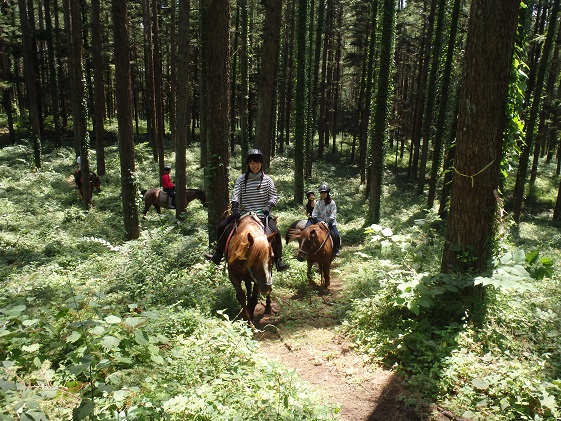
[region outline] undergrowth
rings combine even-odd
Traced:
[[[183,420],[241,420],[264,419],[319,420],[336,419],[338,408],[326,402],[291,372],[259,355],[259,347],[246,323],[236,320],[239,305],[224,270],[204,261],[201,255],[207,250],[206,211],[197,201],[188,206],[185,220],[178,222],[170,211],[157,215],[153,210],[141,222],[141,237],[137,240],[125,242],[120,209],[120,187],[116,147],[107,147],[107,174],[102,179],[102,192],[93,196],[91,209],[85,210],[73,185],[71,176],[75,159],[72,149],[64,147],[44,154],[44,168],[34,169],[31,164],[32,151],[27,144],[0,149],[0,275],[2,286],[0,297],[0,419]],[[150,187],[157,184],[157,166],[149,157],[150,149],[141,144],[137,148],[140,185]],[[191,187],[203,187],[194,164],[188,175]]]
[[[207,251],[206,210],[197,201],[188,206],[185,220],[177,221],[170,210],[157,215],[152,209],[141,223],[141,238],[125,243],[121,217],[118,153],[115,146],[106,147],[108,173],[102,179],[102,193],[94,195],[92,208],[85,211],[71,179],[75,158],[72,148],[62,147],[45,153],[43,169],[33,169],[31,146],[23,144],[0,149],[0,366],[0,405],[4,419],[49,419],[292,420],[337,419],[338,408],[326,402],[291,372],[263,358],[248,326],[238,320],[239,307],[223,266],[217,267],[203,260],[202,254]],[[499,246],[493,272],[474,278],[439,274],[445,223],[414,194],[415,185],[407,183],[400,174],[386,173],[382,217],[379,225],[365,226],[367,205],[356,167],[351,163],[333,165],[329,157],[315,164],[312,179],[304,186],[313,190],[323,181],[330,183],[338,209],[338,224],[344,243],[333,272],[343,288],[342,297],[329,315],[372,361],[404,374],[411,387],[410,404],[433,403],[472,420],[554,420],[559,418],[561,355],[559,294],[559,234],[538,214],[522,222],[516,230],[508,226]],[[303,263],[294,261],[294,244],[283,247],[284,258],[291,263],[290,271],[275,275],[273,297],[288,323],[306,323],[306,319],[325,313],[320,300],[311,301]],[[275,212],[281,232],[304,215],[303,204],[292,203],[293,176],[290,156],[273,158],[271,171],[281,198]],[[158,168],[146,143],[135,146],[139,185],[146,188],[158,185]],[[187,187],[203,188],[197,148],[188,151]],[[235,155],[230,174],[241,172]],[[475,290],[469,307],[463,294]],[[280,295],[301,298],[282,301],[274,292]]]

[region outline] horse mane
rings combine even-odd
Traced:
[[[263,261],[268,259],[270,243],[261,226],[249,216],[239,220],[236,234],[232,239],[228,250],[230,254],[228,261],[245,260],[250,267],[255,261]],[[253,240],[253,245],[250,245],[249,234]],[[235,247],[236,239],[239,245]]]

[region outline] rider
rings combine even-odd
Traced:
[[[172,183],[170,175],[171,170],[171,166],[167,165],[164,168],[164,173],[161,177],[161,182],[163,189],[167,194],[168,204],[168,208],[175,209],[174,201],[175,199],[175,187],[174,183]]]
[[[313,191],[308,191],[306,194],[307,200],[308,200],[305,207],[306,209],[306,215],[311,218],[313,210],[315,206],[316,201],[315,200],[315,192]]]
[[[330,229],[333,240],[334,251],[334,255],[338,257],[341,243],[341,238],[337,228],[336,220],[337,212],[337,208],[335,202],[330,195],[330,187],[325,181],[319,186],[320,200],[317,201],[312,212],[311,216],[308,220],[306,227],[322,221],[326,223]]]
[[[206,258],[218,265],[221,261],[229,234],[234,226],[233,222],[239,219],[241,215],[250,212],[256,212],[263,223],[276,233],[273,243],[274,257],[277,271],[282,271],[290,268],[287,263],[282,262],[282,241],[274,219],[270,215],[271,209],[278,203],[278,198],[273,180],[262,171],[264,159],[262,152],[257,149],[251,149],[246,159],[247,168],[245,172],[238,177],[235,183],[231,198],[231,215],[219,224],[217,231],[218,240],[213,254],[205,254]]]

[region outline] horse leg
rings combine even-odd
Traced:
[[[247,290],[248,292],[248,310],[251,320],[252,321],[253,321],[255,308],[257,304],[258,301],[259,289],[257,285],[251,285],[253,283],[249,282],[250,286]],[[251,286],[253,286],[253,288],[251,291]],[[247,282],[246,285],[248,284]]]
[[[158,214],[161,214],[161,208],[159,204],[154,204],[154,206]]]
[[[308,267],[307,270],[307,277],[308,281],[311,286],[314,286],[315,284],[313,281],[313,273],[312,275],[313,262],[309,260],[307,262]]]
[[[266,304],[264,312],[264,314],[272,314],[271,300],[270,293],[270,291],[266,296]]]
[[[238,301],[242,308],[242,316],[245,320],[250,321],[248,310],[246,303],[246,295],[241,286],[241,281],[237,280],[230,280],[233,285],[236,291],[236,297]]]
[[[322,285],[327,289],[329,288],[330,284],[330,263],[327,262],[322,264],[321,265],[322,281]]]

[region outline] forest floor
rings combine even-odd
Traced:
[[[450,421],[458,418],[430,407],[424,408],[413,408],[407,405],[407,395],[403,380],[394,372],[369,364],[366,358],[355,350],[349,340],[336,331],[340,322],[335,310],[344,293],[338,276],[332,276],[331,285],[328,291],[324,292],[318,290],[311,294],[284,296],[273,293],[273,315],[264,315],[261,304],[256,308],[255,323],[257,329],[256,338],[260,341],[262,352],[270,359],[279,362],[287,368],[295,370],[298,375],[325,396],[326,401],[340,406],[340,419],[347,421],[377,420],[384,421],[408,421],[423,420]],[[297,299],[307,309],[306,314],[300,317],[291,311],[284,312],[284,304],[290,307],[290,303]]]

